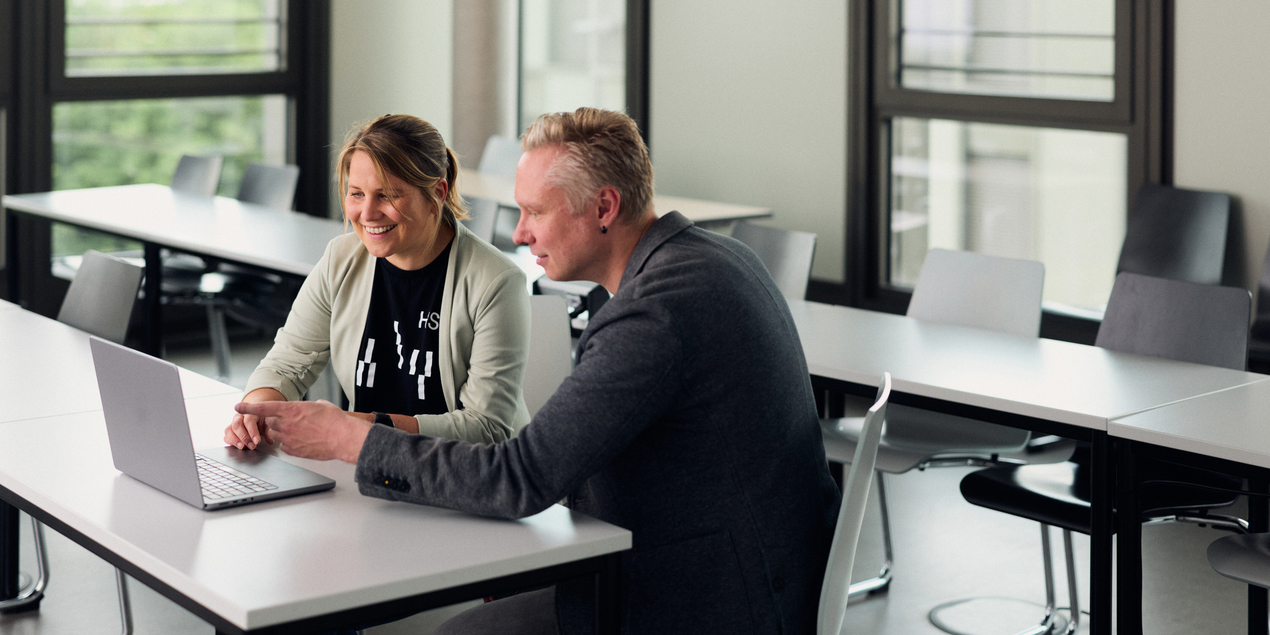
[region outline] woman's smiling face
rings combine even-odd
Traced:
[[[406,270],[418,269],[427,264],[430,249],[437,235],[439,216],[436,207],[421,190],[388,173],[384,173],[386,183],[381,181],[372,161],[366,153],[357,150],[351,157],[344,201],[345,214],[365,247],[373,256],[385,258],[396,267]],[[445,181],[441,180],[438,186],[444,188]]]

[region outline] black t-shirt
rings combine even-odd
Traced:
[[[381,412],[409,415],[448,413],[440,379],[439,332],[443,292],[451,246],[447,245],[432,263],[421,269],[413,271],[400,270],[383,258],[377,258],[370,305],[358,358],[355,380],[356,408],[362,412]]]

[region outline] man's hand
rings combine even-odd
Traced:
[[[282,402],[240,403],[235,406],[235,410],[242,415],[250,415],[269,422],[269,436],[280,444],[283,451],[294,456],[320,460],[338,459],[352,464],[356,463],[363,444],[372,424],[363,421],[343,411],[328,401],[311,402]]]

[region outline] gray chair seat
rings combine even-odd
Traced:
[[[1259,533],[1227,536],[1211,542],[1207,550],[1207,556],[1210,564],[1215,571],[1224,576],[1243,583],[1270,589],[1270,534]]]

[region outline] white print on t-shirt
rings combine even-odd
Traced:
[[[368,338],[365,353],[364,360],[359,360],[358,363],[356,377],[356,386],[362,386],[363,372],[368,366],[368,370],[366,387],[373,388],[375,375],[376,364],[370,361],[372,356],[375,342],[374,338]]]
[[[431,377],[434,357],[433,351],[424,351],[425,355],[424,365],[421,371],[416,367],[420,350],[411,348],[410,353],[408,375],[417,375],[417,392],[419,400],[425,400],[425,378]],[[369,372],[366,387],[373,388],[375,369],[375,364],[370,361],[375,342],[374,338],[367,338],[365,360],[358,362],[356,385],[362,386],[363,367],[369,367]],[[393,328],[396,338],[396,348],[398,359],[397,370],[403,370],[406,360],[398,321],[393,321]],[[422,316],[419,325],[424,325]],[[439,319],[438,313],[431,314]],[[429,324],[429,328],[435,328]]]
[[[439,327],[439,313],[435,312],[429,313],[425,311],[421,311],[419,321],[417,328],[423,328],[426,326],[430,330],[436,331]]]

